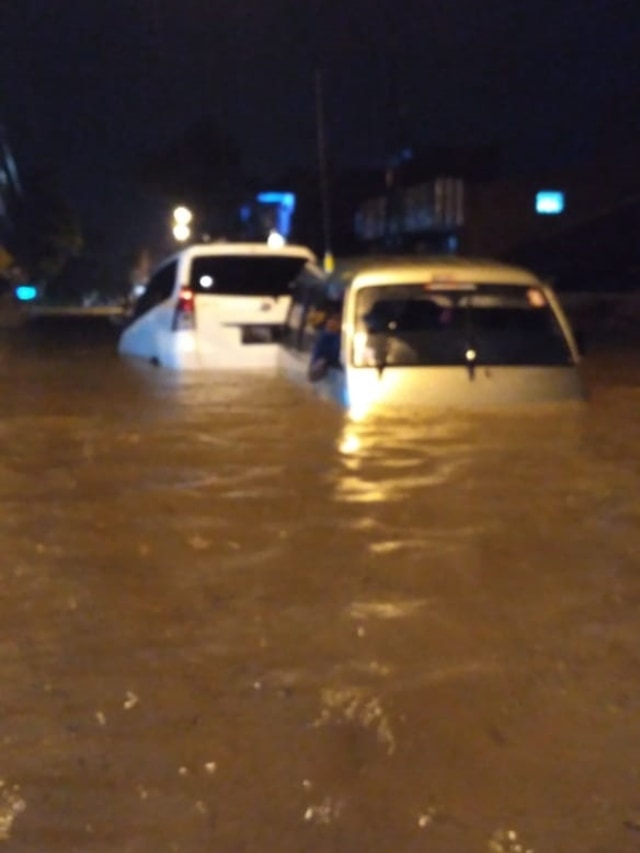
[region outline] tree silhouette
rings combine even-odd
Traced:
[[[15,200],[11,211],[14,224],[14,233],[10,242],[10,247],[19,264],[36,280],[49,280],[56,276],[70,258],[79,255],[83,245],[83,238],[79,221],[65,200],[59,186],[56,174],[49,169],[43,169],[28,176],[24,182],[24,192],[21,197]]]

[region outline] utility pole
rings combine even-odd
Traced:
[[[315,74],[316,125],[317,135],[317,150],[321,203],[324,250],[323,266],[326,272],[332,272],[334,267],[334,260],[331,248],[331,226],[330,203],[330,192],[327,161],[327,151],[325,129],[323,82],[322,72],[318,67]]]
[[[15,161],[9,145],[5,129],[1,124],[0,126],[0,134],[1,164],[7,176],[9,182],[16,196],[22,195],[22,188]]]
[[[16,212],[16,206],[22,199],[22,186],[15,160],[12,153],[4,126],[0,124],[0,218],[1,222],[0,237],[15,234],[15,222],[13,217]]]
[[[385,18],[385,29],[387,44],[385,52],[386,62],[386,120],[385,135],[387,162],[385,174],[386,194],[383,241],[388,247],[399,239],[392,234],[392,220],[397,211],[398,203],[398,195],[402,181],[401,167],[406,143],[406,113],[401,93],[400,74],[400,42],[396,9],[388,9]]]

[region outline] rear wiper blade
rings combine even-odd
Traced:
[[[475,380],[475,375],[477,356],[477,352],[474,346],[470,344],[468,344],[465,350],[465,361],[470,381]]]
[[[376,348],[376,357],[375,364],[378,375],[378,379],[381,379],[388,362],[389,344],[389,340],[385,335],[384,346]]]

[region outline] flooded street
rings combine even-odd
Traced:
[[[597,347],[585,363],[591,398],[587,404],[494,413],[423,412],[352,424],[336,409],[278,377],[179,375],[118,359],[111,327],[57,331],[41,328],[0,330],[2,555],[0,597],[2,681],[0,841],[18,853],[159,853],[265,853],[632,853],[640,844],[640,351]]]

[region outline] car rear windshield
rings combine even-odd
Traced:
[[[527,366],[568,365],[574,361],[565,335],[543,289],[535,286],[484,284],[436,288],[431,285],[406,284],[366,287],[358,291],[356,302],[356,324],[353,348],[354,366],[389,365],[462,365],[468,363],[470,351],[478,365]]]
[[[193,258],[191,265],[190,285],[193,291],[200,294],[251,296],[280,296],[290,292],[290,284],[302,268],[306,262],[304,258],[275,256],[205,256]]]

